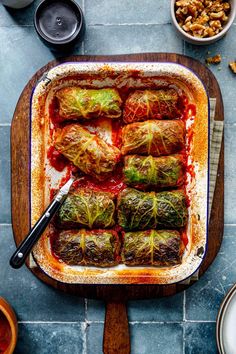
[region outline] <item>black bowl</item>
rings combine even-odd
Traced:
[[[50,48],[54,50],[62,51],[70,49],[83,40],[85,29],[85,23],[83,13],[79,5],[74,0],[43,0],[38,6],[35,12],[34,19],[34,25],[37,33],[42,41]]]

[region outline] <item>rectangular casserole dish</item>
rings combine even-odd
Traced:
[[[72,266],[66,265],[53,256],[49,237],[50,227],[43,235],[35,247],[33,253],[34,258],[41,269],[52,278],[65,283],[82,284],[169,284],[179,282],[191,276],[200,266],[205,254],[207,245],[208,196],[209,154],[209,111],[207,94],[202,83],[194,73],[185,67],[178,64],[166,63],[65,63],[50,70],[37,85],[32,95],[31,110],[31,189],[30,201],[31,205],[31,226],[35,223],[50,201],[51,190],[57,189],[62,178],[66,177],[67,171],[57,172],[50,166],[47,156],[47,147],[51,144],[50,121],[50,104],[54,92],[64,86],[78,85],[82,87],[102,88],[107,87],[158,88],[163,88],[172,85],[183,91],[190,102],[196,106],[196,114],[187,116],[186,125],[186,135],[187,163],[191,168],[187,174],[186,192],[191,202],[188,211],[189,215],[187,229],[188,244],[185,249],[181,264],[169,267],[152,267],[148,266],[128,267],[122,264],[112,268],[103,268],[80,266]],[[108,140],[111,133],[106,125],[103,132]]]

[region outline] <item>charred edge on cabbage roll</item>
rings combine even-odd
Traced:
[[[130,188],[125,188],[118,196],[118,222],[120,226],[129,231],[136,230],[140,230],[160,228],[179,228],[186,225],[188,213],[187,214],[186,198],[184,192],[179,190],[173,191],[167,191],[158,193],[152,192],[143,192]]]
[[[124,158],[124,168],[123,170],[125,178],[125,183],[138,189],[144,190],[151,187],[156,188],[163,188],[180,186],[184,180],[184,170],[183,157],[180,155],[176,155],[160,157],[155,158],[150,155],[146,157],[137,155],[129,155]]]
[[[123,155],[131,154],[148,155],[157,156],[174,154],[180,151],[184,148],[185,144],[185,127],[183,121],[164,121],[151,120],[139,123],[134,123],[126,125],[122,130],[122,147],[121,151]]]
[[[85,128],[78,124],[72,124],[56,130],[54,144],[55,148],[72,162],[76,166],[82,171],[87,174],[97,178],[99,180],[103,180],[110,176],[120,158],[120,150],[114,146],[108,144],[102,139],[95,134],[90,132]]]
[[[79,265],[105,267],[111,267],[117,265],[119,262],[118,253],[119,255],[120,244],[118,235],[115,231],[109,230],[93,230],[91,231],[82,229],[80,230],[74,230],[62,231],[54,242],[53,246],[53,250],[56,256],[60,258],[64,263],[71,265]]]
[[[122,101],[117,90],[112,88],[98,89],[83,89],[79,87],[66,87],[57,91],[55,95],[58,101],[59,109],[59,116],[65,120],[76,119],[88,119],[102,117],[110,118],[115,119],[120,117],[122,113],[121,108]]]
[[[147,231],[129,232],[124,234],[124,240],[122,252],[122,261],[128,266],[139,266],[143,265],[158,266],[172,266],[181,263],[181,240],[180,235],[178,231],[168,230],[145,230]]]

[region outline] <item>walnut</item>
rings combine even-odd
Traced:
[[[232,62],[230,62],[229,65],[230,68],[235,75],[236,73],[236,61]]]
[[[209,64],[217,64],[221,63],[221,56],[222,55],[219,54],[215,55],[216,56],[206,58],[206,63]]]
[[[229,0],[177,0],[175,4],[176,6],[176,18],[180,26],[184,31],[189,32],[193,36],[202,37],[211,37],[219,33],[223,29],[223,25],[228,21],[228,15],[231,9]]]

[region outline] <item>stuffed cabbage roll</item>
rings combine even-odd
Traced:
[[[186,198],[183,191],[179,190],[168,192],[162,192],[158,193],[152,192],[142,192],[132,188],[125,188],[118,196],[118,224],[126,230],[140,230],[160,228],[177,228],[185,226],[187,222],[187,214]]]
[[[157,157],[163,155],[168,155],[176,153],[182,150],[184,146],[185,142],[185,132],[184,123],[181,121],[164,121],[151,120],[143,122],[135,123],[126,125],[122,130],[122,147],[121,151],[123,155],[129,154],[150,155]]]
[[[79,87],[66,87],[57,91],[55,95],[58,101],[59,107],[59,116],[65,120],[74,119],[88,119],[101,117],[112,118],[119,118],[122,114],[121,107],[122,102],[118,92],[116,89],[109,88],[101,89],[83,89]]]
[[[63,228],[80,227],[84,227],[92,229],[103,228],[109,228],[115,225],[114,215],[115,211],[114,196],[110,193],[90,190],[84,189],[79,189],[70,193],[61,207],[58,213],[58,222],[59,226]]]
[[[120,245],[118,234],[114,231],[110,230],[86,230],[82,229],[80,230],[74,230],[62,231],[54,242],[53,245],[53,250],[56,256],[60,258],[64,263],[71,265],[82,265],[104,267],[110,267],[119,264],[118,257]]]
[[[159,266],[171,266],[180,263],[181,259],[180,252],[181,238],[178,231],[168,230],[145,230],[147,231],[129,232],[124,234],[124,240],[122,252],[122,261],[128,266],[138,266],[142,265]]]
[[[78,124],[71,124],[73,125],[68,125],[63,128],[56,130],[54,144],[55,148],[72,162],[76,166],[85,173],[95,177],[99,180],[103,180],[110,176],[120,158],[120,150],[114,146],[108,144],[102,139],[95,134],[90,132],[85,128]]]
[[[181,117],[181,103],[179,95],[175,89],[161,89],[159,90],[139,90],[135,91],[129,95],[125,103],[123,119],[127,123],[142,121],[150,119],[173,119]]]
[[[125,183],[139,189],[145,189],[148,187],[160,188],[173,187],[179,186],[183,183],[184,173],[183,159],[181,155],[173,155],[161,157],[154,157],[150,155],[146,157],[137,155],[129,155],[124,158],[124,169]]]

